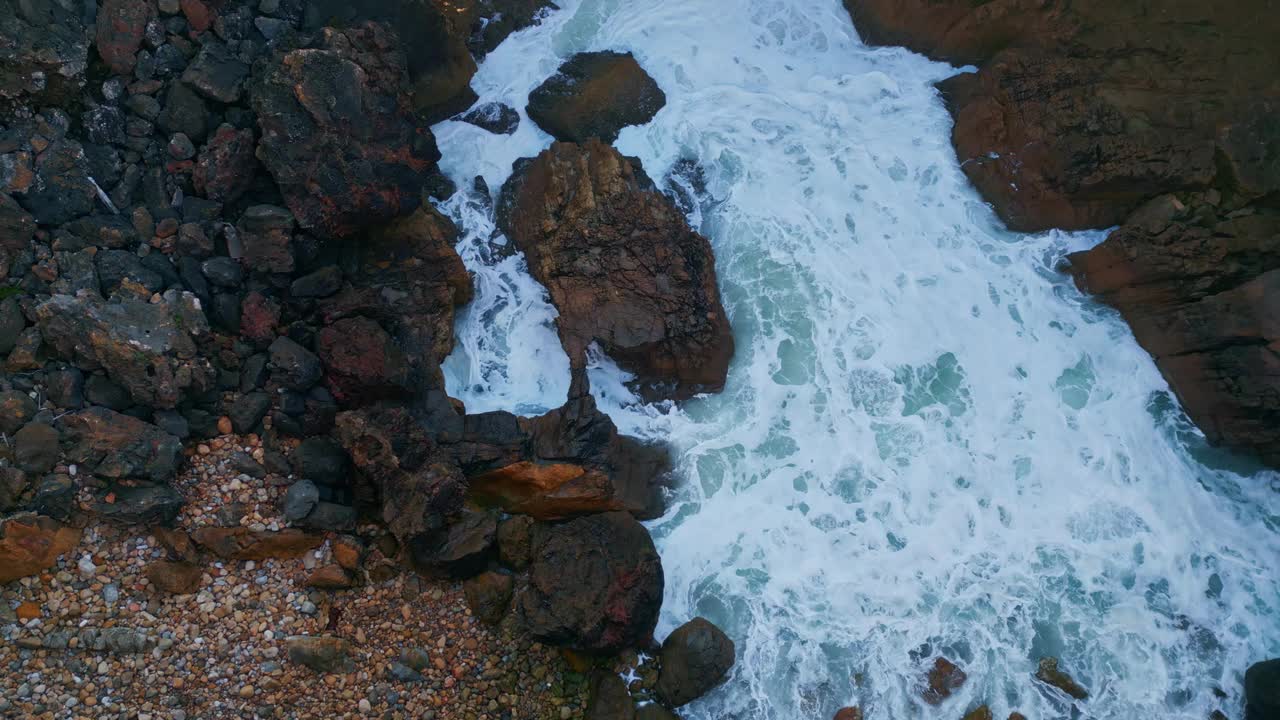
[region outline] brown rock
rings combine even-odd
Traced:
[[[530,562],[532,550],[532,532],[535,522],[533,518],[525,515],[514,515],[501,521],[498,527],[497,536],[500,561],[506,566],[517,571],[523,571]]]
[[[198,565],[186,562],[175,562],[163,560],[156,560],[147,565],[146,574],[149,581],[161,591],[176,595],[194,594],[199,588],[203,571]]]
[[[405,354],[377,322],[364,317],[354,317],[339,320],[321,330],[316,337],[316,353],[324,364],[326,384],[337,400],[344,404],[363,404],[396,397],[404,393],[408,384],[410,368]]]
[[[135,56],[141,44],[147,23],[157,14],[154,0],[105,0],[97,13],[96,47],[100,56],[116,74],[127,75],[134,70]]]
[[[715,624],[699,617],[688,622],[673,631],[663,643],[661,655],[662,663],[656,690],[668,706],[679,707],[701,697],[724,682],[735,661],[735,645]]]
[[[153,534],[157,540],[166,550],[171,559],[194,563],[198,558],[198,552],[188,533],[183,530],[160,526],[152,529]]]
[[[353,587],[353,582],[349,574],[340,564],[328,564],[313,571],[306,579],[304,583],[304,587],[312,587],[327,590],[338,590]]]
[[[247,293],[241,305],[241,336],[256,346],[262,348],[268,347],[276,337],[276,328],[281,318],[281,307],[277,302],[256,291]],[[292,264],[292,256],[287,261]],[[290,242],[286,236],[285,243]],[[230,434],[229,430],[222,434]]]
[[[598,471],[589,472],[579,465],[561,463],[543,464],[523,461],[491,472],[472,477],[470,481],[472,496],[482,502],[498,505],[509,512],[525,514],[540,520],[561,519],[577,515],[626,509],[621,501],[613,496],[613,486],[607,475]]]
[[[465,511],[445,528],[412,537],[409,541],[409,551],[417,570],[431,575],[456,578],[468,578],[482,571],[492,556],[496,540],[497,516],[494,512]]]
[[[201,0],[180,0],[180,7],[190,26],[195,32],[204,32],[212,26],[213,16],[208,6]]]
[[[254,205],[246,209],[237,224],[237,229],[243,248],[243,261],[248,267],[261,271],[277,273],[292,273],[295,266],[292,244],[292,233],[294,225],[294,217],[287,209],[269,205]]]
[[[963,716],[963,720],[993,720],[993,715],[988,706],[982,705],[968,712]]]
[[[191,536],[197,545],[224,559],[243,560],[262,560],[270,558],[285,559],[300,557],[308,551],[318,547],[323,543],[324,537],[293,529],[286,529],[278,531],[254,531],[244,527],[201,527],[192,532]]]
[[[464,583],[465,598],[473,616],[489,626],[499,624],[507,612],[512,595],[514,582],[512,576],[496,572],[486,572],[469,579]]]
[[[352,666],[351,656],[355,653],[350,641],[332,636],[289,636],[285,642],[287,653],[291,662],[298,663],[318,672],[326,673],[344,670]]]
[[[859,707],[846,707],[837,711],[833,720],[863,720],[863,713]]]
[[[129,416],[96,406],[65,417],[62,421],[68,443],[65,455],[68,461],[81,464],[84,469],[104,478],[121,479],[143,479],[158,483],[169,480],[174,474],[181,457],[181,441],[158,427]]]
[[[636,708],[625,683],[615,672],[596,671],[591,677],[585,720],[635,720]]]
[[[41,606],[37,603],[29,601],[20,604],[15,610],[15,614],[20,621],[26,621],[40,618],[43,615]]]
[[[1059,669],[1057,658],[1045,657],[1040,660],[1036,674],[1037,679],[1060,690],[1071,697],[1080,700],[1086,699],[1090,694],[1067,673]]]
[[[364,553],[364,546],[358,539],[351,536],[341,536],[333,542],[333,558],[339,566],[349,571],[354,571],[359,569]]]
[[[921,698],[931,705],[939,705],[966,682],[967,676],[965,672],[945,658],[938,657],[927,674],[927,686],[921,693]]]
[[[643,69],[631,53],[606,52],[579,53],[563,64],[554,75],[530,93],[527,113],[534,122],[558,140],[579,143],[596,138],[612,144],[624,126],[646,124],[666,103],[665,93]]]
[[[1007,720],[1028,720],[1025,716],[1020,713],[1016,712],[1012,712]]]
[[[38,573],[52,566],[59,556],[72,550],[79,542],[81,531],[75,528],[67,527],[50,518],[38,515],[24,515],[10,518],[0,526],[0,584]]]
[[[532,161],[518,167],[502,191],[498,217],[507,235],[526,254],[531,272],[547,289],[559,313],[556,326],[573,368],[585,368],[587,347],[593,342],[634,374],[652,396],[687,397],[695,393],[722,389],[734,342],[719,296],[712,252],[708,241],[689,228],[678,208],[655,190],[635,164],[609,146],[594,140],[581,145],[556,143]]]

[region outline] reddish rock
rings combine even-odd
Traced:
[[[440,156],[428,126],[419,122],[410,110],[406,61],[395,34],[382,24],[369,23],[355,29],[325,28],[316,47],[290,50],[261,63],[250,86],[250,98],[262,131],[257,156],[273,175],[287,203],[302,227],[328,237],[348,237],[366,228],[412,212],[421,204],[422,189]]]
[[[186,595],[195,593],[199,589],[203,571],[199,566],[188,562],[175,562],[163,560],[159,560],[149,563],[146,569],[146,575],[151,584],[166,593],[177,595]]]
[[[200,0],[180,0],[180,7],[192,30],[199,32],[204,32],[212,26],[213,20],[213,15],[208,5]]]
[[[154,0],[104,0],[97,13],[96,38],[96,47],[100,55],[114,73],[125,75],[132,73],[135,63],[135,56],[141,44],[147,23],[157,14]]]
[[[277,336],[276,329],[280,321],[281,309],[279,303],[257,291],[250,291],[241,303],[241,336],[255,345],[262,348],[269,346]]]
[[[308,551],[318,547],[323,543],[324,537],[294,529],[286,529],[278,531],[253,531],[246,527],[201,527],[192,532],[191,536],[195,543],[206,550],[224,559],[241,560],[287,559],[300,557]]]
[[[846,707],[837,711],[833,720],[863,720],[863,713],[859,707]]]
[[[11,517],[0,526],[0,585],[20,578],[36,574],[53,566],[58,557],[72,550],[78,543],[82,532],[78,529],[64,526],[51,518],[37,515]]]
[[[192,178],[197,192],[209,199],[225,203],[233,202],[247,190],[252,182],[257,161],[254,154],[255,144],[252,130],[247,129],[239,130],[230,125],[222,124],[215,132],[201,151],[194,168]]]
[[[660,560],[647,530],[629,514],[613,512],[588,516],[560,524],[539,526],[535,533],[535,546],[527,584],[517,596],[516,606],[522,623],[534,638],[549,644],[568,647],[595,654],[608,655],[649,642],[656,624],[663,591],[663,575]]]
[[[312,587],[325,590],[337,590],[350,588],[354,584],[346,569],[337,564],[330,564],[318,568],[309,575],[304,582],[304,587]]]
[[[606,51],[579,53],[563,64],[554,75],[530,93],[527,114],[537,125],[560,141],[583,142],[595,137],[610,144],[617,139],[620,130],[625,126],[646,124],[666,103],[665,94],[652,78],[647,74],[631,54]]]
[[[596,342],[624,368],[634,373],[649,396],[685,397],[722,388],[733,351],[733,338],[719,295],[712,251],[707,240],[689,228],[682,213],[648,181],[638,166],[601,141],[593,140],[581,145],[557,142],[532,161],[520,164],[502,191],[498,218],[507,234],[526,255],[531,274],[546,287],[559,313],[556,326],[573,368],[585,368],[587,347]]]
[[[927,675],[927,686],[921,692],[922,699],[930,705],[939,705],[950,696],[966,682],[967,676],[965,672],[945,658],[937,657]]]
[[[43,615],[41,606],[37,603],[29,601],[20,604],[14,611],[16,616],[19,620],[24,622],[39,618]]]
[[[358,539],[350,536],[341,536],[333,542],[332,547],[334,561],[341,567],[350,571],[358,570],[364,554],[364,547]]]
[[[189,535],[185,530],[168,528],[161,526],[152,529],[152,532],[158,541],[166,550],[171,559],[194,563],[198,558],[198,552]]]
[[[511,513],[525,514],[540,520],[561,519],[578,515],[627,509],[621,499],[614,496],[613,484],[607,474],[599,471],[589,471],[579,465],[566,463],[543,464],[527,461],[523,461],[492,471],[469,478],[472,496],[480,502],[496,505]]]
[[[316,337],[316,353],[324,364],[326,384],[338,401],[348,405],[369,403],[385,398],[392,398],[404,393],[409,381],[409,366],[407,358],[385,330],[376,322],[364,317],[355,317],[337,321],[321,330]]]

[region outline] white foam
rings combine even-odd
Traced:
[[[955,715],[983,701],[1001,718],[1014,708],[1033,718],[1065,715],[1062,704],[1031,681],[1037,657],[1052,652],[1092,693],[1087,716],[1120,719],[1204,718],[1215,707],[1238,714],[1240,674],[1250,662],[1280,653],[1277,477],[1236,475],[1242,465],[1211,451],[1171,404],[1162,378],[1117,317],[1082,297],[1054,268],[1064,253],[1098,242],[1100,233],[1015,235],[1003,231],[959,170],[949,139],[950,120],[931,84],[955,71],[905,51],[862,47],[838,0],[568,1],[541,26],[515,35],[486,59],[473,85],[484,101],[504,101],[522,111],[521,129],[509,139],[454,122],[436,127],[449,172],[462,185],[480,173],[496,191],[517,157],[533,155],[551,142],[522,115],[527,93],[575,51],[631,49],[669,96],[651,125],[624,130],[617,147],[640,158],[655,179],[684,156],[703,166],[714,202],[701,207],[702,231],[711,239],[739,350],[724,393],[673,408],[636,405],[609,361],[595,359],[593,390],[625,431],[672,442],[683,483],[666,518],[653,524],[668,580],[660,635],[696,613],[722,624],[738,642],[739,662],[728,685],[681,712],[687,718],[827,718],[845,704],[861,704],[872,718]],[[459,322],[460,347],[447,365],[450,389],[473,410],[501,407],[528,413],[561,403],[568,367],[549,322],[555,312],[515,258],[486,265],[491,220],[457,199],[448,208],[471,231],[459,246],[478,280],[478,300]],[[910,652],[925,644],[967,667],[971,680],[943,711],[922,711],[913,685],[924,663]]]

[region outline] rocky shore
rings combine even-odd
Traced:
[[[470,412],[446,394],[440,364],[453,348],[454,312],[472,298],[471,280],[454,247],[459,230],[432,204],[453,194],[430,125],[454,116],[495,133],[510,133],[520,114],[503,106],[478,106],[469,84],[479,58],[556,6],[540,0],[403,0],[353,3],[324,0],[111,0],[85,6],[0,0],[0,358],[0,637],[0,712],[21,717],[211,718],[215,717],[664,718],[722,683],[736,658],[733,642],[705,619],[693,619],[659,644],[653,635],[663,596],[662,564],[642,520],[659,516],[670,462],[666,450],[622,435],[589,394],[584,357],[593,343],[637,374],[637,388],[651,397],[682,398],[723,388],[733,345],[709,246],[633,160],[609,146],[622,126],[647,122],[666,99],[631,55],[595,52],[572,59],[531,96],[528,115],[563,142],[521,163],[498,199],[500,221],[551,296],[574,375],[566,404],[539,417]]]
[[[975,3],[964,0],[843,0],[862,38],[871,44],[900,45],[937,59],[978,68],[945,80],[938,87],[954,119],[953,141],[963,170],[1011,230],[1115,228],[1100,246],[1069,256],[1067,268],[1080,288],[1119,310],[1209,442],[1256,456],[1273,467],[1280,467],[1280,365],[1274,319],[1280,311],[1280,294],[1271,292],[1280,275],[1280,78],[1274,70],[1280,66],[1280,15],[1268,0],[1236,0],[1214,5],[1163,0],[1141,2],[1008,0]],[[1279,717],[1274,679],[1278,660],[1256,664],[1243,675],[1248,717],[1258,720]]]

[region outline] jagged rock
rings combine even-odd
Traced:
[[[250,86],[250,99],[263,134],[256,153],[272,175],[301,226],[328,237],[347,237],[368,226],[384,222],[413,211],[420,205],[422,188],[440,156],[429,128],[416,122],[408,105],[406,62],[394,34],[383,25],[371,23],[357,28],[323,30],[318,47],[285,51],[262,63]]]
[[[983,705],[969,711],[963,716],[962,720],[993,720],[993,715],[988,706]]]
[[[562,65],[555,74],[530,93],[526,114],[540,127],[560,141],[584,142],[594,137],[612,144],[623,127],[647,123],[666,103],[665,94],[653,79],[648,75],[631,54],[605,51],[577,54]]]
[[[494,550],[497,526],[497,514],[490,512],[464,511],[460,517],[443,529],[409,538],[409,551],[416,568],[427,573],[456,578],[468,578],[483,570]]]
[[[341,671],[352,665],[351,657],[355,650],[347,640],[331,636],[290,636],[285,641],[287,654],[291,662],[298,663],[318,672],[325,673]]]
[[[164,560],[156,560],[148,564],[145,573],[151,584],[166,593],[177,595],[188,595],[196,592],[199,588],[203,571],[198,565],[185,562],[175,562]]]
[[[244,82],[249,74],[249,66],[237,58],[224,44],[214,41],[206,41],[201,47],[200,51],[187,67],[182,76],[182,81],[210,99],[222,103],[235,103],[240,98]]]
[[[636,713],[635,703],[631,697],[626,684],[615,672],[597,671],[591,675],[586,712],[586,720],[634,720]]]
[[[96,500],[92,506],[93,512],[104,521],[111,522],[122,525],[171,525],[179,513],[185,501],[181,494],[166,484],[144,486],[126,485],[114,485],[110,491]]]
[[[86,470],[104,478],[119,479],[141,479],[159,483],[172,478],[181,457],[181,443],[179,439],[155,426],[133,417],[115,412],[103,407],[92,407],[62,418],[61,422],[67,439],[66,458]]]
[[[558,143],[515,170],[502,191],[497,217],[506,233],[526,255],[531,274],[546,287],[559,313],[557,328],[573,368],[585,368],[587,347],[596,342],[623,367],[635,373],[649,395],[681,398],[722,388],[733,351],[733,338],[719,295],[712,252],[708,241],[688,227],[684,217],[666,196],[659,194],[635,164],[601,142],[593,140],[581,145]]]
[[[663,592],[663,575],[659,557],[647,530],[628,513],[613,512],[584,517],[556,525],[539,526],[535,534],[535,545],[528,573],[528,583],[517,595],[516,606],[519,617],[531,635],[544,642],[593,653],[608,654],[640,645],[650,638],[656,624]]]
[[[699,617],[688,622],[673,631],[663,643],[661,655],[662,662],[656,691],[668,706],[680,707],[704,695],[724,682],[735,661],[735,647],[733,641],[711,622]]]
[[[6,0],[0,3],[0,37],[4,38],[4,48],[0,55],[0,99],[26,101],[35,106],[63,106],[83,84],[88,62],[89,39],[85,29],[83,11],[73,4],[64,5],[54,0],[29,0],[25,2]]]
[[[0,513],[7,513],[16,509],[23,504],[23,497],[26,493],[30,484],[26,473],[16,467],[0,464]]]
[[[306,527],[315,530],[345,532],[354,530],[358,519],[357,513],[354,507],[337,503],[320,501],[317,504],[301,523]]]
[[[252,183],[257,161],[254,154],[255,144],[253,133],[250,129],[239,130],[228,124],[223,124],[218,127],[207,143],[201,150],[192,174],[192,178],[196,191],[209,199],[225,203],[233,202],[246,192]]]
[[[473,616],[488,625],[498,625],[507,612],[513,592],[514,581],[512,576],[496,572],[486,572],[469,579],[464,583],[464,596]]]
[[[271,397],[263,392],[252,392],[243,395],[232,404],[227,413],[231,421],[234,431],[239,434],[253,432],[271,408]]]
[[[470,29],[468,45],[475,57],[480,58],[495,49],[511,34],[536,24],[548,12],[559,9],[557,5],[549,0],[446,0],[445,6],[455,11]]]
[[[101,367],[115,381],[127,389],[135,402],[157,408],[174,408],[188,392],[203,392],[213,387],[214,373],[207,360],[199,356],[197,340],[208,333],[208,325],[197,299],[191,294],[168,291],[160,304],[129,298],[108,302],[86,296],[56,295],[35,308],[35,315],[45,342],[64,358],[87,370]]]
[[[320,358],[288,337],[280,336],[269,347],[272,376],[285,387],[294,390],[306,390],[315,385],[324,376]]]
[[[1245,696],[1248,720],[1273,720],[1280,716],[1280,658],[1254,664],[1245,672]]]
[[[461,121],[474,125],[495,134],[513,134],[519,126],[519,115],[515,109],[501,103],[489,102],[475,107],[460,117]]]
[[[56,139],[36,157],[34,168],[34,179],[19,201],[38,223],[44,225],[59,225],[90,213],[94,208],[97,190],[90,178],[88,160],[80,143],[71,139]]]
[[[194,141],[203,140],[207,134],[209,113],[204,101],[197,93],[183,82],[172,82],[169,87],[162,110],[156,120],[157,125],[168,134],[181,132]]]
[[[500,522],[497,535],[499,558],[503,564],[515,571],[523,571],[531,561],[533,537],[532,533],[536,523],[533,518],[525,515],[513,515]]]
[[[324,540],[323,536],[294,529],[285,529],[278,531],[253,531],[246,527],[206,527],[197,528],[191,535],[192,540],[199,546],[223,559],[238,560],[290,559],[300,557],[308,551],[320,546]]]
[[[282,505],[282,515],[291,522],[297,522],[307,517],[319,502],[319,490],[311,480],[301,479],[292,484],[286,492]]]
[[[18,391],[9,390],[0,392],[0,432],[10,436],[28,423],[34,416],[38,410],[36,403],[28,394]]]
[[[24,577],[36,574],[52,566],[60,556],[72,550],[79,542],[81,530],[65,526],[50,518],[38,515],[26,515],[9,518],[0,525],[0,585]]]
[[[376,322],[364,317],[354,317],[339,320],[321,330],[316,339],[317,353],[324,365],[326,384],[336,399],[346,405],[361,404],[402,395],[408,386],[410,370],[407,357],[396,345],[388,333]]]
[[[30,245],[37,227],[35,218],[7,193],[0,192],[0,281],[7,277],[14,255],[27,249]],[[12,349],[11,343],[8,349]]]
[[[1090,694],[1068,674],[1058,668],[1059,659],[1052,657],[1043,657],[1039,662],[1036,677],[1040,681],[1058,689],[1069,696],[1078,700],[1086,699]]]
[[[638,705],[636,709],[636,720],[681,720],[678,716],[656,703],[652,702],[648,702],[643,704]]]
[[[99,54],[114,73],[126,75],[133,71],[136,60],[135,56],[141,45],[147,23],[157,14],[154,0],[105,0],[97,14],[96,37],[95,45]]]
[[[338,292],[342,286],[342,271],[337,265],[328,265],[320,269],[294,280],[290,287],[290,295],[295,298],[321,298],[328,297]]]
[[[938,657],[926,675],[927,685],[921,692],[922,699],[927,703],[935,706],[939,705],[948,698],[967,681],[967,674],[962,670],[944,657]]]

